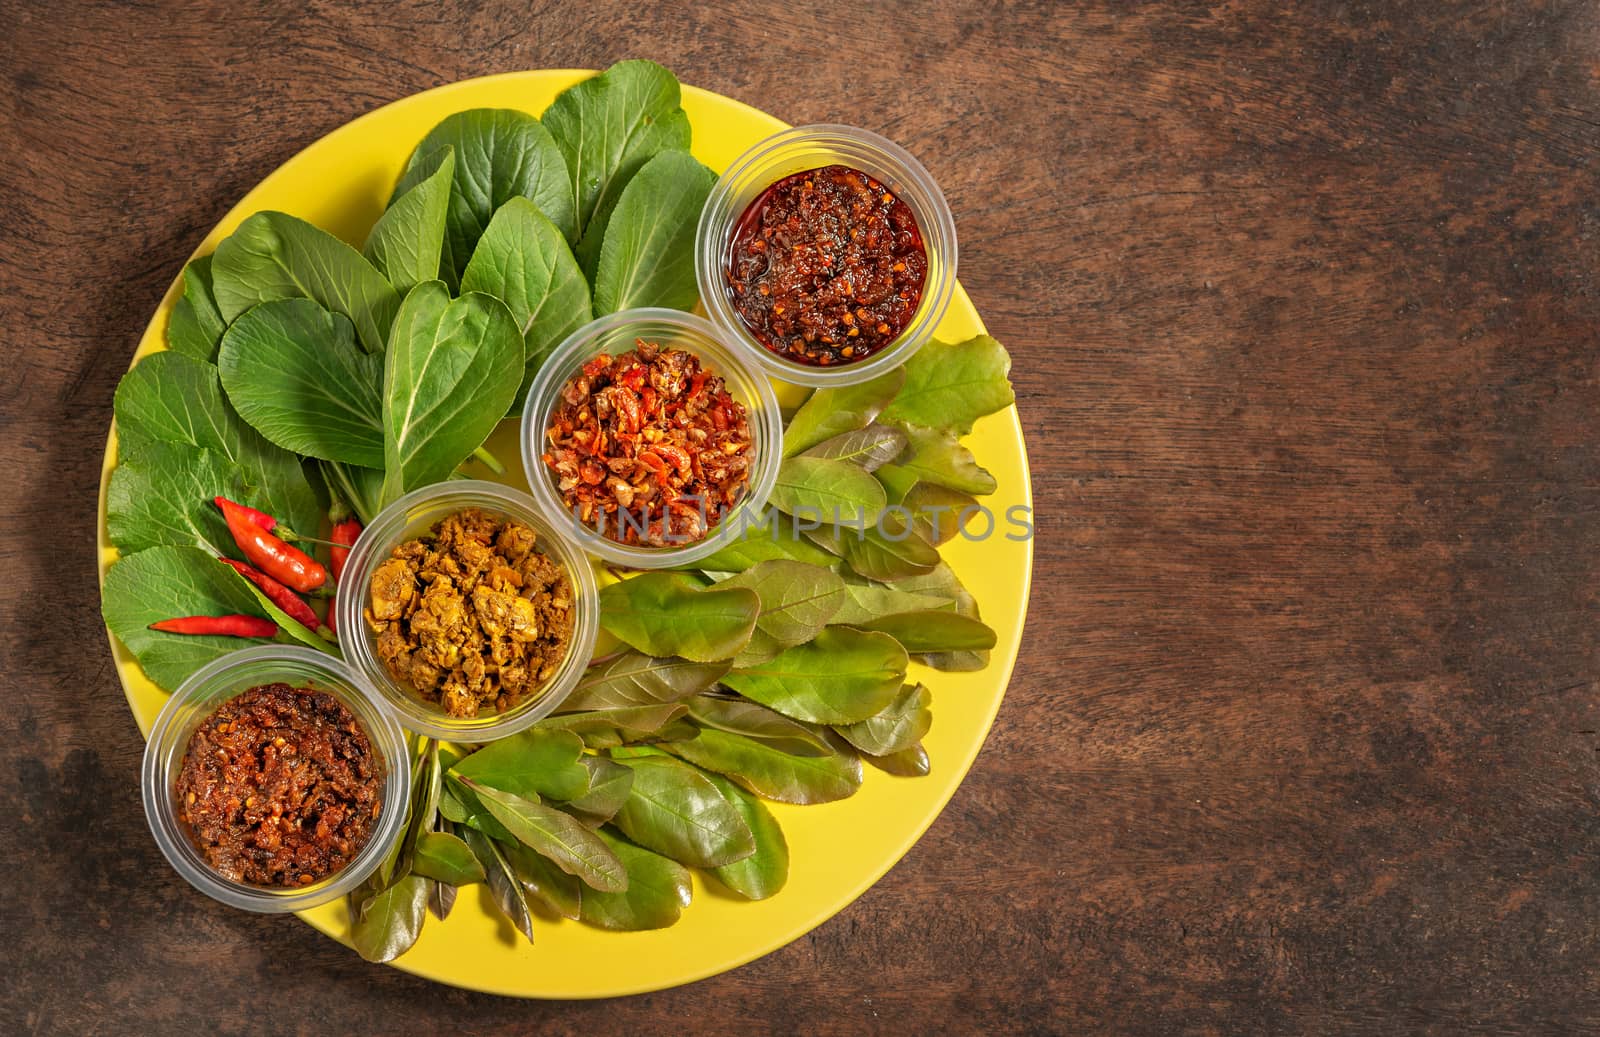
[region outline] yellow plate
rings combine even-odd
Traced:
[[[695,881],[694,902],[672,928],[646,933],[610,933],[567,921],[540,921],[531,946],[496,911],[483,887],[465,890],[446,923],[430,917],[418,944],[394,964],[403,969],[448,984],[505,995],[546,998],[588,998],[627,995],[685,984],[741,965],[795,940],[851,903],[906,853],[950,799],[984,742],[1011,674],[1022,633],[1032,566],[1032,541],[1007,540],[1006,508],[1031,505],[1027,459],[1015,408],[981,420],[967,443],[998,480],[998,492],[985,502],[997,515],[996,531],[988,540],[947,544],[943,552],[981,604],[983,617],[999,634],[991,665],[980,673],[945,674],[913,667],[933,691],[935,723],[925,742],[933,772],[924,778],[893,778],[869,767],[860,793],[842,802],[805,808],[772,803],[791,847],[791,874],[785,890],[765,902],[744,902]],[[512,107],[540,114],[561,90],[592,73],[574,70],[544,70],[500,75],[452,84],[401,100],[357,119],[304,149],[254,188],[203,241],[195,254],[207,254],[249,214],[264,210],[286,210],[359,245],[376,220],[411,149],[430,128],[450,113],[478,107]],[[769,115],[719,95],[685,86],[682,104],[693,123],[693,154],[719,172],[749,146],[786,125]],[[129,706],[146,735],[166,696],[113,636],[111,646]],[[975,309],[959,287],[939,337],[960,340],[984,330]],[[182,285],[176,278],[143,335],[134,359],[163,348],[166,321]],[[348,918],[342,902],[301,913],[302,919],[337,940],[348,941]],[[117,456],[114,429],[105,453],[99,507],[100,574],[118,557],[105,535],[105,486]],[[490,440],[500,458],[519,457],[509,421]]]

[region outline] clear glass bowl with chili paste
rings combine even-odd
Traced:
[[[158,846],[178,873],[202,892],[233,907],[265,914],[303,910],[345,896],[373,872],[400,836],[408,809],[410,758],[404,733],[362,676],[332,656],[308,648],[274,645],[235,651],[200,669],[177,689],[156,718],[143,757],[142,784],[145,813]]]
[[[696,315],[664,308],[637,308],[601,317],[575,332],[549,356],[530,389],[521,430],[523,462],[532,495],[550,522],[560,525],[589,552],[609,562],[642,570],[678,566],[706,557],[759,522],[782,460],[782,415],[768,375],[709,322]]]
[[[575,544],[543,517],[530,496],[501,484],[475,480],[450,480],[410,492],[380,512],[362,533],[349,555],[335,600],[339,644],[347,660],[374,687],[405,728],[426,736],[463,743],[483,743],[521,732],[554,711],[577,684],[590,660],[599,625],[598,591],[591,564]],[[373,579],[402,546],[415,542],[436,543],[436,529],[466,513],[532,535],[531,551],[543,556],[542,571],[559,570],[559,579],[539,588],[539,596],[560,598],[537,612],[523,603],[530,623],[559,624],[559,641],[538,660],[537,671],[512,689],[508,675],[499,673],[502,694],[490,697],[466,716],[439,686],[426,694],[401,676],[374,625],[386,625],[386,617],[373,609],[394,594]],[[420,572],[410,577],[420,608],[433,608],[433,628],[453,623],[448,614],[456,609],[468,617],[491,615],[507,634],[479,637],[480,644],[463,646],[463,668],[464,683],[485,684],[484,663],[494,661],[492,640],[520,641],[524,632],[543,638],[546,628],[512,633],[509,626],[521,621],[504,595],[485,594],[479,603],[478,590],[490,581],[476,578],[470,596],[431,604],[426,593],[435,575]],[[419,658],[431,649],[419,641],[411,647]],[[497,559],[485,558],[485,570],[499,569]],[[517,550],[527,559],[529,545],[523,542]],[[422,633],[420,624],[410,624],[409,634]]]
[[[842,125],[819,124],[793,128],[766,138],[736,159],[715,185],[700,216],[696,245],[696,271],[700,297],[709,317],[775,378],[802,385],[825,386],[864,382],[900,365],[933,336],[956,288],[957,243],[953,219],[940,188],[924,167],[902,147],[870,131]]]

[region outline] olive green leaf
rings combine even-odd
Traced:
[[[441,253],[446,230],[446,220],[455,166],[454,150],[447,147],[435,171],[392,202],[374,226],[363,249],[364,254],[401,295],[417,284],[439,278]]]
[[[775,895],[786,883],[789,867],[789,849],[781,827],[765,805],[727,779],[717,775],[710,775],[710,779],[727,801],[737,809],[755,838],[756,850],[752,855],[734,863],[710,869],[710,873],[731,890],[751,900],[762,900]]]
[[[899,502],[910,511],[914,529],[919,536],[934,546],[939,546],[951,540],[978,516],[978,502],[969,494],[929,482],[917,482],[911,486]]]
[[[931,483],[969,494],[985,495],[994,493],[997,485],[993,475],[978,465],[970,451],[950,432],[906,424],[907,448],[893,464],[883,465],[877,472],[880,481],[903,480],[902,485],[918,482]]]
[[[920,537],[898,513],[888,512],[876,526],[868,526],[864,531],[837,530],[837,541],[847,564],[856,573],[867,578],[887,582],[898,582],[933,571],[940,563],[938,551]]]
[[[485,873],[480,863],[465,842],[454,834],[435,831],[419,833],[412,860],[412,871],[428,878],[457,887],[486,880]]]
[[[898,429],[874,423],[860,429],[842,433],[804,451],[803,456],[838,460],[848,462],[871,472],[896,458],[905,449],[907,442],[905,433]]]
[[[942,562],[927,573],[899,582],[898,587],[913,593],[938,595],[951,602],[955,612],[973,620],[981,619],[977,602],[946,563]],[[916,656],[918,661],[942,671],[971,671],[984,669],[989,661],[989,650],[952,648],[948,650],[922,653]]]
[[[871,524],[876,522],[886,503],[885,489],[874,476],[857,465],[838,460],[802,456],[786,459],[782,463],[768,502],[774,507],[799,519],[844,524]]]
[[[427,881],[423,876],[412,874],[399,878],[393,885],[369,898],[359,908],[352,920],[352,944],[366,961],[385,962],[395,959],[411,948],[420,934],[426,913]]]
[[[784,457],[789,458],[842,434],[864,428],[871,424],[896,396],[906,379],[904,368],[896,368],[866,382],[834,388],[818,388],[797,411],[784,432]]]
[[[228,653],[267,642],[258,639],[224,636],[171,634],[147,629],[152,622],[192,615],[264,614],[238,574],[216,562],[214,555],[194,547],[160,546],[126,555],[111,565],[104,578],[101,613],[110,630],[136,658],[151,681],[164,688],[174,689],[199,668]]]
[[[581,739],[569,732],[534,728],[490,743],[460,760],[451,769],[452,775],[479,785],[522,796],[569,800],[584,794],[589,789],[589,772],[580,761],[583,750]]]
[[[651,158],[666,150],[688,151],[692,134],[687,116],[680,106],[680,86],[671,72],[656,63],[640,60],[619,62],[609,69],[562,92],[544,113],[543,120],[564,159],[576,205],[576,234],[569,237],[580,242],[580,253],[590,255],[584,267],[592,275],[609,219],[628,183]]]
[[[625,741],[656,737],[665,728],[686,714],[686,707],[680,703],[652,703],[636,706],[619,705],[572,712],[559,712],[540,721],[537,726],[544,730],[572,732],[580,737],[589,748],[602,748],[620,744]]]
[[[587,819],[610,820],[626,801],[633,782],[633,770],[604,756],[584,756],[581,762],[589,772],[589,788],[584,794],[569,801],[567,805],[571,810],[579,812]]]
[[[280,299],[307,298],[350,319],[363,346],[371,353],[382,352],[401,299],[386,279],[361,254],[336,237],[304,221],[280,212],[260,212],[246,219],[235,232],[219,244],[212,261],[213,288],[218,310],[229,323],[257,304]]]
[[[516,929],[524,935],[531,944],[534,940],[533,917],[523,885],[499,843],[478,831],[469,828],[462,830],[461,835],[481,864],[485,873],[485,882],[501,911]]]
[[[732,670],[722,682],[749,698],[795,719],[825,724],[847,724],[866,719],[886,707],[899,690],[908,660],[904,649],[889,635],[861,631],[846,627],[827,627],[813,641],[791,648],[770,661],[751,668]]]
[[[914,594],[893,586],[853,578],[845,581],[846,600],[832,618],[832,622],[840,625],[861,626],[883,617],[901,613],[954,607],[948,599],[929,594]]]
[[[381,468],[385,462],[382,417],[383,357],[364,352],[356,345],[352,323],[308,299],[284,299],[260,304],[238,318],[223,337],[217,365],[230,402],[253,428],[275,445],[298,454],[372,468]]]
[[[729,668],[726,662],[703,663],[675,657],[656,657],[629,650],[598,666],[591,666],[561,706],[562,711],[596,710],[622,708],[680,701],[713,685]]]
[[[461,292],[482,292],[502,300],[523,334],[525,370],[517,398],[520,402],[548,353],[593,316],[590,289],[561,231],[528,199],[514,197],[499,208],[484,231],[461,278]]]
[[[441,921],[447,919],[453,908],[458,896],[458,887],[445,883],[430,880],[427,903],[428,911]]]
[[[213,360],[227,324],[217,307],[212,288],[211,259],[209,255],[190,261],[183,272],[184,289],[171,312],[166,333],[166,340],[170,350],[208,363]]]
[[[675,861],[635,845],[603,828],[597,833],[626,869],[627,885],[623,892],[610,893],[585,890],[582,897],[581,918],[583,922],[605,929],[631,931],[666,928],[676,922],[692,897],[691,875],[688,869]]]
[[[470,780],[463,780],[463,784],[476,794],[484,807],[518,841],[554,861],[558,867],[597,889],[612,891],[620,890],[626,881],[626,874],[616,858],[592,832],[569,814],[531,799],[500,791]]]
[[[861,752],[876,756],[886,756],[905,751],[920,742],[932,725],[931,695],[926,687],[920,684],[905,686],[890,705],[878,714],[855,724],[836,727],[836,731]]]
[[[832,754],[834,750],[827,740],[810,727],[759,704],[745,699],[705,695],[697,695],[687,702],[689,714],[697,725],[747,737],[787,754],[803,756],[824,756]]]
[[[683,863],[699,867],[717,867],[747,857],[755,851],[754,837],[738,812],[700,772],[673,758],[651,755],[618,761],[635,773],[629,796],[611,822],[636,843]]]
[[[786,559],[824,567],[838,567],[837,557],[808,541],[793,518],[769,509],[760,525],[753,521],[741,531],[741,535],[708,556],[692,564],[693,569],[710,572],[741,572],[765,561]]]
[[[659,571],[642,574],[604,588],[600,594],[602,627],[631,647],[652,656],[679,656],[699,663],[731,659],[748,643],[761,607],[758,594],[745,588],[700,590],[680,574]]]
[[[473,292],[452,301],[443,283],[432,281],[418,285],[407,296],[396,318],[386,364],[383,397],[385,469],[382,498],[388,504],[409,490],[443,480],[484,441],[511,404],[523,373],[522,335],[503,304],[490,296]]]
[[[993,648],[996,642],[996,633],[979,619],[959,614],[948,609],[897,612],[858,625],[862,628],[891,634],[910,653],[972,651],[983,651]]]
[[[1015,398],[1008,377],[1010,359],[999,342],[984,334],[960,343],[947,343],[935,340],[922,347],[905,365],[906,382],[894,401],[883,413],[881,420],[888,423],[924,426],[961,435],[969,433],[976,418],[1005,409]]]
[[[827,755],[797,756],[746,736],[706,727],[691,739],[663,743],[664,748],[700,767],[726,776],[758,795],[781,802],[807,804],[830,802],[849,797],[859,788],[862,780],[861,762],[852,756],[830,750]]]
[[[751,641],[735,660],[735,665],[746,666],[769,659],[783,650],[811,639],[823,628],[845,599],[843,580],[830,569],[789,560],[774,560],[761,563],[716,585],[721,588],[744,587],[755,591],[761,600],[761,609]]]
[[[440,260],[440,279],[455,289],[482,234],[496,212],[513,197],[526,197],[559,228],[568,241],[576,241],[576,220],[566,166],[548,130],[532,115],[511,109],[476,109],[448,115],[416,146],[395,189],[391,205],[438,170],[446,154],[453,153],[455,166],[446,215],[446,229]]]
[[[562,871],[548,859],[521,844],[513,843],[499,846],[526,894],[533,896],[559,916],[575,920],[580,917],[580,905],[584,887],[579,879]]]
[[[919,743],[899,752],[879,757],[864,754],[862,758],[868,763],[888,774],[901,777],[921,777],[930,773],[930,760],[923,746]]]
[[[624,188],[608,223],[594,272],[594,309],[597,316],[635,307],[662,307],[691,310],[699,298],[693,260],[697,221],[717,176],[685,151],[665,151],[648,160]]]

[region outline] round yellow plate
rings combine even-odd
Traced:
[[[998,492],[985,502],[998,516],[994,535],[983,541],[954,540],[943,554],[979,601],[983,617],[999,633],[991,664],[984,672],[948,674],[912,667],[933,691],[935,723],[924,743],[932,761],[930,776],[898,779],[869,767],[860,793],[840,803],[806,807],[771,804],[787,836],[793,862],[787,887],[767,902],[745,902],[711,889],[697,877],[693,902],[676,926],[654,932],[613,934],[569,921],[540,921],[531,946],[497,913],[482,886],[466,889],[446,922],[429,917],[419,943],[395,963],[400,968],[447,984],[505,995],[564,999],[628,995],[684,984],[740,966],[801,936],[850,904],[905,854],[946,805],[983,745],[1013,668],[1026,612],[1032,561],[1032,542],[1006,539],[1006,508],[1031,505],[1027,459],[1015,408],[982,420],[966,442],[998,479]],[[460,82],[409,97],[354,120],[295,155],[247,195],[202,242],[195,255],[207,254],[250,213],[277,209],[297,215],[358,245],[376,220],[410,151],[428,130],[450,113],[478,107],[511,107],[539,115],[560,91],[592,73],[575,70],[546,70],[506,74]],[[722,96],[685,86],[682,103],[693,124],[693,154],[719,172],[751,144],[785,126],[778,119]],[[148,680],[121,643],[110,643],[130,709],[146,735],[167,694]],[[961,340],[984,330],[969,300],[960,288],[938,334],[945,340]],[[176,278],[143,335],[134,359],[164,348],[165,323],[182,287]],[[342,902],[301,913],[302,919],[336,939],[348,941],[348,918]],[[116,458],[114,429],[104,457],[98,529],[100,576],[117,556],[105,533],[105,485]],[[490,442],[499,458],[519,457],[511,422],[506,422]],[[518,472],[505,481],[524,485]]]

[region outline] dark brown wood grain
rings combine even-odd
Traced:
[[[0,463],[0,645],[4,898],[0,913],[0,1032],[60,1033],[311,1032],[381,1033],[1579,1032],[1600,1026],[1600,352],[1600,7],[1591,2],[1283,2],[873,5],[582,3],[47,4],[0,0]],[[1034,473],[1040,537],[1031,617],[1017,674],[988,745],[951,806],[901,865],[840,917],[763,961],[690,987],[611,1003],[545,1004],[471,995],[370,965],[294,920],[250,917],[204,900],[167,870],[143,825],[135,779],[141,747],[105,649],[95,582],[94,501],[113,388],[160,294],[204,232],[254,183],[302,146],[375,105],[458,78],[525,67],[602,66],[627,55],[660,59],[689,81],[798,121],[854,121],[908,143],[944,185],[961,232],[961,277],[992,331],[1010,346]]]

